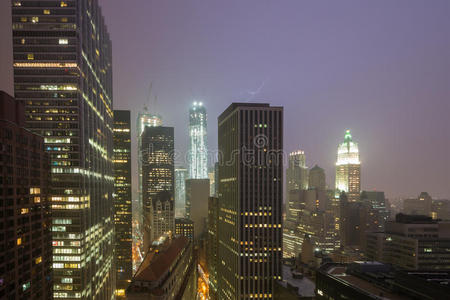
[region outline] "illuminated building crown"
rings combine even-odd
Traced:
[[[352,136],[349,129],[348,131],[347,129],[345,136],[344,137],[344,142],[339,145],[338,147],[337,160],[336,165],[355,164],[360,164],[358,144],[354,142],[353,143]]]

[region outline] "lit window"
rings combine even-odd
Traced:
[[[27,56],[28,60],[34,60],[34,54],[32,53],[28,53]]]
[[[60,6],[63,7],[67,7],[67,3],[63,1],[61,1]]]
[[[62,45],[67,45],[68,43],[68,39],[59,39],[59,44]]]
[[[17,240],[17,245],[21,245],[22,244],[22,240],[23,239],[19,238]]]
[[[29,209],[27,208],[22,208],[21,210],[21,214],[27,214],[29,211]]]
[[[25,44],[25,39],[21,39],[21,44]]]
[[[32,23],[38,23],[39,21],[39,17],[36,16],[31,18]]]
[[[21,22],[27,22],[27,17],[21,17]]]
[[[50,15],[50,10],[46,9],[44,11],[43,9],[43,14],[46,15]]]
[[[21,2],[19,1],[14,1],[14,6],[19,7],[21,6]]]
[[[42,256],[39,256],[39,257],[35,259],[35,264],[38,264],[42,262]]]
[[[34,187],[30,188],[30,194],[40,194],[40,188],[38,187]]]

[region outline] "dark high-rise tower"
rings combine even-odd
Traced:
[[[112,299],[115,283],[113,264],[114,243],[113,168],[113,134],[111,44],[106,26],[97,0],[33,1],[12,1],[12,15],[15,97],[26,104],[26,128],[44,137],[45,149],[50,153],[52,180],[51,186],[53,259],[53,298],[82,299]]]
[[[147,253],[148,248],[154,240],[169,231],[173,233],[175,228],[174,217],[175,212],[174,193],[174,127],[166,127],[158,126],[156,127],[145,127],[142,137],[141,150],[142,154],[143,196],[144,236],[144,251]]]
[[[51,235],[50,202],[48,195],[50,176],[50,165],[47,153],[44,150],[44,139],[24,128],[24,108],[22,104],[0,90],[0,163],[0,210],[1,216],[0,237],[0,299],[52,299],[51,262]],[[54,225],[53,230],[65,227],[62,225]]]
[[[114,153],[113,157],[114,167],[114,204],[115,214],[114,218],[115,230],[115,257],[116,279],[116,296],[120,297],[125,295],[125,290],[129,283],[132,277],[132,203],[131,180],[132,176],[131,171],[131,134],[130,111],[126,110],[114,110]]]
[[[233,103],[218,117],[218,143],[220,156],[218,201],[219,205],[218,238],[218,256],[220,260],[217,271],[219,299],[272,299],[274,295],[274,281],[281,278],[282,238],[282,209],[283,169],[282,162],[283,128],[283,107],[272,107],[268,104],[246,103]]]

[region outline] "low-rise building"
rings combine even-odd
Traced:
[[[360,300],[371,299],[390,299],[394,300],[413,299],[448,299],[450,278],[449,272],[433,271],[422,272],[418,271],[398,271],[394,269],[389,265],[374,261],[356,261],[349,264],[330,263],[322,265],[316,275],[316,299],[333,299],[337,300],[350,299],[356,299]]]
[[[373,260],[378,259],[384,263],[388,263],[403,269],[410,270],[450,270],[450,238],[450,222],[446,222],[435,220],[427,216],[422,216],[397,214],[395,221],[387,222],[385,232],[367,233],[367,246],[366,255],[368,259]]]
[[[153,242],[138,270],[134,276],[130,285],[127,289],[126,294],[128,300],[163,300],[180,299],[184,300],[195,299],[197,291],[197,275],[196,260],[193,253],[193,243],[186,236],[171,237],[166,235]]]

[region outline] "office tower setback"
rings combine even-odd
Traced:
[[[386,223],[386,228],[384,232],[367,233],[367,241],[366,256],[370,259],[378,259],[383,262],[390,264],[402,269],[413,270],[442,270],[450,271],[450,251],[450,222],[434,220],[430,217],[417,215],[405,215],[400,213],[396,215],[395,221],[390,221]]]
[[[172,238],[169,236],[163,236],[157,243],[155,242],[149,250],[139,268],[134,276],[126,294],[128,300],[145,300],[162,299],[173,300],[177,299],[184,300],[196,299],[197,286],[196,279],[196,261],[193,252],[193,243],[187,238],[183,236]]]
[[[24,105],[0,90],[0,163],[0,203],[2,203],[0,210],[1,215],[0,240],[0,299],[52,299],[51,262],[51,227],[49,190],[50,184],[50,164],[48,155],[44,150],[44,138],[24,128],[25,124]],[[54,225],[53,230],[57,229],[58,225]]]
[[[153,241],[169,231],[174,233],[174,160],[174,127],[160,127],[146,127],[142,135],[142,141],[141,146],[143,182],[142,191],[143,189],[144,241],[144,251],[146,254],[149,247]]]
[[[142,179],[142,153],[138,150],[141,148],[142,140],[141,136],[144,131],[145,127],[155,127],[162,126],[162,119],[160,115],[149,112],[147,107],[145,106],[143,111],[139,112],[138,114],[136,126],[137,134],[138,149],[137,153],[138,163],[138,199],[139,205],[143,205]]]
[[[128,285],[133,273],[132,270],[132,203],[131,180],[132,176],[131,169],[131,124],[130,111],[126,110],[114,110],[114,125],[113,129],[114,133],[113,164],[114,162],[114,202],[115,246],[116,289],[116,296],[121,297],[125,296],[125,290]]]
[[[189,166],[188,170],[190,179],[208,179],[207,162],[208,158],[207,147],[207,117],[206,110],[202,102],[194,102],[189,111],[189,143],[188,160]]]
[[[287,192],[294,190],[301,189],[299,190],[304,190],[308,189],[308,169],[306,166],[305,153],[301,150],[289,153],[289,158],[288,167],[286,171],[286,184]]]
[[[210,189],[209,179],[187,179],[186,182],[186,217],[194,222],[194,239],[197,240],[201,238],[206,234],[207,228],[206,226],[208,213],[208,201]]]
[[[220,261],[218,269],[218,299],[273,299],[275,281],[281,279],[282,235],[283,168],[282,164],[283,136],[283,107],[272,107],[268,104],[248,103],[232,103],[218,118],[218,147],[221,154],[219,169],[219,207],[218,238],[219,242],[218,257]]]
[[[338,198],[341,192],[346,192],[349,201],[355,201],[359,199],[361,189],[359,152],[357,143],[353,142],[350,130],[347,130],[344,138],[344,142],[339,145],[338,149],[336,167],[336,181],[335,185],[336,191],[336,195]]]
[[[185,218],[176,218],[175,221],[175,234],[187,237],[190,241],[194,241],[194,223],[192,220]]]
[[[52,179],[50,194],[52,206],[53,276],[53,297],[75,299],[112,299],[115,283],[113,263],[114,247],[113,164],[112,59],[110,39],[98,1],[86,0],[68,1],[12,1],[13,56],[15,97],[26,105],[26,128],[44,137],[45,148],[50,154]]]
[[[181,218],[185,216],[186,212],[186,197],[185,182],[188,177],[188,173],[187,169],[183,168],[176,168],[175,171],[175,215],[177,218]]]

